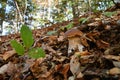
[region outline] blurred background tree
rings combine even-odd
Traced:
[[[4,35],[12,33],[17,32],[19,31],[22,24],[26,24],[26,25],[30,26],[30,28],[34,29],[38,28],[42,28],[42,27],[51,25],[55,23],[64,21],[71,20],[74,18],[76,18],[83,14],[85,14],[85,12],[94,12],[103,11],[110,7],[114,5],[113,0],[0,0],[0,25],[2,34]]]

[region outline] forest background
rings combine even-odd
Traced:
[[[100,11],[103,12],[108,8],[114,5],[114,1],[112,0],[0,0],[0,34],[3,35],[7,35],[9,34],[18,32],[20,29],[22,24],[26,24],[27,25],[32,29],[36,29],[46,27],[59,22],[65,21],[69,21],[84,14],[86,13],[84,12],[94,12],[96,13]],[[116,1],[118,0],[114,0]]]

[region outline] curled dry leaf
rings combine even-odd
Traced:
[[[49,41],[49,45],[55,44],[57,40],[57,36],[50,36],[47,38]]]
[[[80,59],[78,55],[74,55],[71,57],[70,64],[70,69],[72,73],[74,76],[78,76],[78,74],[80,78],[81,77],[83,77],[83,73],[82,75],[80,68],[81,66],[79,61]],[[81,73],[81,76],[80,75]]]
[[[119,45],[112,46],[108,48],[104,51],[104,54],[107,54],[105,55],[110,54],[117,54],[118,53],[119,55],[120,49],[120,45],[118,44]]]
[[[16,65],[11,62],[9,62],[9,63],[4,65],[1,67],[0,68],[0,74],[8,73],[6,74],[11,75],[15,73],[16,70],[17,72],[17,68]]]
[[[95,32],[90,32],[86,34],[86,38],[87,37],[92,40],[89,40],[95,42],[96,42],[95,37],[97,37],[101,34],[97,31],[93,31]]]
[[[107,59],[113,60],[120,61],[120,56],[109,55],[105,55],[103,56]]]
[[[39,65],[41,64],[39,63],[43,61],[39,61],[37,60],[30,68],[30,69],[35,77],[36,78],[40,78],[38,77],[44,76],[44,75],[47,71],[47,66],[46,66],[43,64]]]
[[[97,46],[101,49],[105,49],[109,47],[110,45],[110,44],[102,40],[97,40],[96,45],[97,43]]]
[[[87,51],[79,52],[75,52],[76,55],[85,56],[92,54],[86,50]]]
[[[67,75],[69,68],[70,70],[70,65],[68,64],[66,64],[62,67],[64,67],[62,71],[62,75],[63,74],[65,79],[63,80],[67,80],[67,76],[69,75]]]
[[[107,72],[109,75],[116,75],[120,74],[120,69],[116,67],[115,67],[111,69]]]
[[[118,61],[114,61],[113,59],[112,63],[113,61],[114,66],[120,68],[120,62]]]
[[[57,38],[58,42],[64,41],[64,36],[59,36],[59,38]]]
[[[89,46],[85,37],[81,37],[83,38],[80,38],[81,43],[85,46],[88,47]]]
[[[103,23],[96,21],[98,22],[89,23],[88,26],[99,26]]]
[[[12,51],[8,51],[3,54],[3,59],[6,60],[15,54],[16,54],[16,51],[14,50],[10,50]]]
[[[109,30],[111,29],[111,26],[110,25],[106,25],[104,28],[104,29]]]
[[[47,50],[53,53],[56,53],[56,51],[51,47],[46,44],[42,44],[42,48],[45,50]]]

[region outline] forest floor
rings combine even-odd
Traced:
[[[16,54],[15,50],[11,47],[10,42],[11,39],[16,39],[16,40],[21,42],[20,34],[18,33],[0,37],[0,80],[120,80],[120,9],[115,9],[115,10],[111,12],[99,13],[101,12],[95,13],[87,13],[84,15],[71,21],[66,21],[61,23],[53,24],[52,26],[40,29],[37,29],[33,31],[34,39],[35,41],[33,47],[42,47],[47,55],[44,58],[34,59],[28,57],[28,55],[20,56]],[[82,32],[78,34],[77,33],[77,32],[78,31]],[[70,26],[72,22],[73,26]],[[72,35],[76,33],[78,35]],[[77,30],[76,32],[72,30]]]

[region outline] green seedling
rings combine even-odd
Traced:
[[[86,18],[81,18],[80,17],[79,22],[82,24],[86,23],[89,19],[90,17]]]
[[[56,31],[51,31],[47,32],[48,33],[46,34],[50,36],[56,34],[58,32]]]
[[[62,30],[64,30],[66,28],[68,30],[72,28],[73,28],[73,22],[69,23],[69,24],[65,26],[60,28]]]
[[[103,12],[103,15],[107,17],[110,17],[116,14],[116,12]]]
[[[34,42],[34,41],[33,37],[32,32],[29,28],[28,26],[24,25],[21,27],[20,33],[23,43],[23,44],[18,42],[15,40],[11,40],[11,45],[15,50],[17,54],[22,56],[23,55],[26,53],[28,53],[29,57],[34,58],[36,59],[41,57],[45,57],[45,53],[43,49],[41,48],[32,48],[32,46]]]

